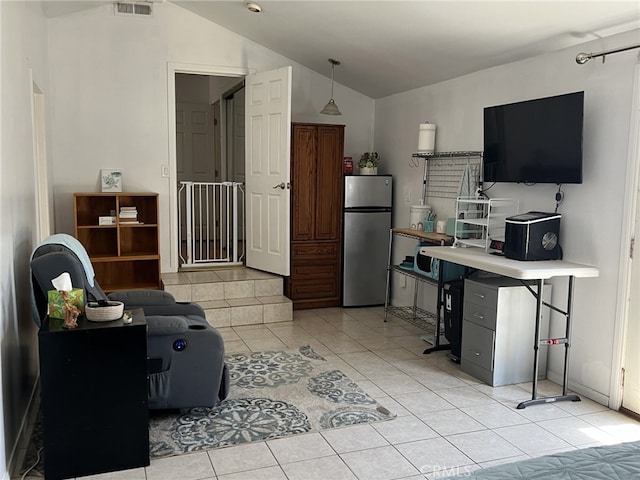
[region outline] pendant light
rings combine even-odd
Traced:
[[[342,115],[337,106],[333,98],[334,73],[334,69],[336,65],[340,65],[340,62],[334,59],[330,58],[327,60],[332,64],[331,91],[331,97],[329,101],[326,105],[319,113],[327,115]]]

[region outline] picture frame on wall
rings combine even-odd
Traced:
[[[122,173],[120,170],[110,169],[102,169],[100,173],[101,179],[101,192],[122,192]]]

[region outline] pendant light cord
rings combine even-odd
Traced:
[[[333,92],[334,94],[334,75],[335,65],[332,61],[332,70],[331,89],[331,97],[329,98],[333,99],[334,97]]]

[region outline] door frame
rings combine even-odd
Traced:
[[[34,171],[36,182],[35,200],[36,208],[35,214],[37,219],[36,228],[36,235],[35,244],[39,243],[51,234],[52,229],[51,222],[50,186],[47,162],[46,127],[46,99],[44,93],[36,82],[33,77],[33,72],[30,68],[29,73],[31,84],[31,115],[33,142]]]
[[[635,65],[630,121],[630,133],[628,147],[624,202],[618,269],[618,286],[616,305],[616,312],[614,324],[612,369],[609,392],[609,408],[619,410],[622,404],[623,394],[623,378],[622,369],[624,365],[627,342],[627,326],[630,319],[629,304],[628,300],[632,294],[631,288],[632,284],[631,280],[632,262],[630,255],[632,240],[635,234],[637,216],[640,215],[640,196],[638,190],[640,186],[640,96],[640,65]],[[636,261],[640,261],[640,243],[636,243],[634,255]]]
[[[220,108],[221,130],[220,138],[224,139],[222,143],[221,154],[221,173],[222,177],[228,180],[232,180],[229,175],[228,167],[229,147],[230,143],[228,137],[229,133],[227,129],[229,122],[229,100],[232,99],[237,92],[245,87],[245,76],[239,82],[229,89],[221,94],[220,99]]]
[[[167,62],[167,99],[168,131],[168,156],[169,178],[169,211],[170,221],[169,228],[170,250],[169,267],[171,272],[177,272],[179,267],[178,236],[177,177],[176,138],[176,130],[175,74],[180,73],[195,74],[211,76],[243,77],[256,72],[254,68],[213,65],[205,65]]]

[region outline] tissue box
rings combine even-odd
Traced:
[[[99,223],[99,225],[115,225],[116,223],[116,216],[100,216],[98,217]]]
[[[50,290],[48,293],[48,316],[51,318],[55,318],[64,319],[65,317],[66,307],[64,301],[60,292],[55,290]],[[82,313],[84,306],[84,289],[74,289],[69,292],[69,297],[71,304],[78,308]]]

